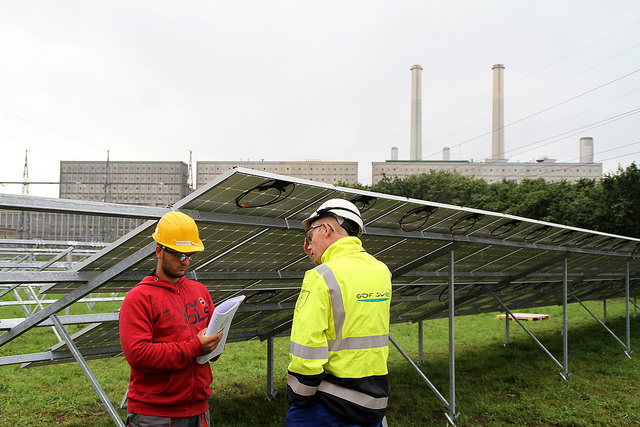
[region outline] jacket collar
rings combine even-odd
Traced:
[[[359,238],[352,236],[343,237],[332,244],[326,249],[321,258],[321,261],[323,264],[333,259],[352,254],[358,252],[364,252],[361,240]]]

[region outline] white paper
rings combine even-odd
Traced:
[[[209,336],[214,335],[223,330],[223,335],[215,350],[196,359],[199,364],[203,364],[222,353],[223,351],[232,321],[234,315],[240,303],[245,299],[244,294],[236,297],[228,299],[216,306],[212,317],[206,331],[205,336]]]

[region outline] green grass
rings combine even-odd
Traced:
[[[624,348],[612,337],[579,305],[571,304],[569,308],[569,381],[562,380],[559,369],[515,322],[511,323],[511,345],[504,346],[505,333],[504,320],[494,320],[497,312],[456,318],[456,409],[461,413],[458,423],[464,426],[619,426],[640,425],[640,371],[635,353],[630,360],[624,353]],[[112,426],[112,421],[77,364],[69,364],[23,369],[16,365],[0,367],[0,426]],[[275,401],[265,401],[266,381],[266,342],[254,341],[228,344],[222,358],[213,364],[214,382],[210,404],[213,424],[217,426],[282,426],[286,412],[286,370],[288,362],[288,338],[277,338],[275,342],[274,388],[277,394]],[[445,408],[392,345],[389,364],[391,383],[388,419],[391,426],[445,425]],[[449,398],[448,319],[438,319],[424,322],[423,372],[448,400]],[[110,400],[118,407],[128,384],[129,369],[125,359],[119,357],[88,362]],[[559,361],[563,362],[562,307],[552,306],[525,311],[552,315],[549,320],[524,323]],[[57,341],[50,328],[37,328],[0,348],[0,356],[41,351]],[[417,358],[417,324],[399,324],[392,326],[392,336],[413,359]],[[625,342],[624,300],[607,301],[608,326]],[[631,336],[632,350],[640,338],[640,317],[632,320]],[[602,316],[602,302],[591,302],[586,305],[596,314]],[[23,316],[18,312],[9,313],[3,309],[0,318]],[[87,311],[87,307],[74,307],[71,313]],[[104,305],[94,310],[107,311]],[[126,412],[117,408],[123,418]]]

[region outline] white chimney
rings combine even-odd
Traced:
[[[503,73],[505,68],[503,64],[497,64],[492,67],[493,71],[493,111],[492,134],[492,155],[491,160],[505,160],[504,151],[504,94]]]
[[[443,147],[443,160],[445,161],[449,161],[450,159],[450,148],[448,147]]]
[[[594,163],[594,158],[593,145],[594,141],[592,137],[581,137],[580,140],[580,163]]]
[[[398,147],[392,147],[391,150],[391,160],[393,161],[397,161],[398,159]]]
[[[421,65],[413,65],[411,68],[412,83],[411,88],[411,123],[410,156],[410,160],[422,160],[422,107],[421,72],[423,69]]]

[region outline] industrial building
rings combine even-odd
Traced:
[[[178,161],[105,161],[60,161],[60,174],[59,198],[86,201],[162,207],[173,204],[187,196],[192,190],[189,180],[189,167],[186,163]],[[39,239],[61,241],[110,242],[139,226],[141,221],[133,218],[80,215],[46,212],[0,211],[0,238]]]
[[[579,163],[562,162],[558,164],[555,159],[544,158],[531,162],[509,162],[505,155],[504,118],[504,64],[497,64],[493,67],[492,156],[484,162],[475,162],[471,160],[450,160],[450,150],[447,146],[443,150],[443,160],[422,160],[422,109],[421,78],[422,66],[414,64],[411,68],[411,117],[410,160],[399,160],[397,146],[391,149],[391,160],[372,163],[372,183],[375,184],[385,176],[401,178],[433,171],[447,171],[456,172],[462,175],[482,179],[489,183],[500,182],[505,179],[519,182],[525,179],[543,178],[551,182],[566,180],[570,182],[576,182],[582,179],[597,179],[602,177],[602,163],[594,163],[594,140],[590,137],[582,137],[579,144],[580,156]]]
[[[390,177],[405,178],[411,175],[426,173],[433,171],[445,171],[456,172],[462,175],[482,179],[489,183],[494,183],[509,180],[519,182],[525,179],[543,178],[547,181],[554,182],[565,180],[569,182],[576,182],[582,179],[598,179],[602,177],[602,164],[593,162],[593,138],[587,137],[580,139],[580,162],[558,162],[554,159],[543,158],[533,162],[510,162],[505,159],[489,159],[483,162],[477,162],[466,160],[448,160],[448,149],[444,150],[443,156],[444,160],[398,160],[396,155],[397,149],[392,150],[392,160],[372,163],[372,184],[378,183],[384,176]]]
[[[177,161],[60,161],[60,199],[69,199],[108,202],[152,206],[164,206],[175,203],[188,195],[192,190],[189,180],[189,167],[185,162]]]
[[[313,161],[309,160],[307,161],[199,161],[197,164],[197,188],[201,187],[220,175],[235,167],[240,167],[267,172],[332,184],[343,183],[350,184],[356,184],[358,181],[358,162],[331,162]]]
[[[193,191],[191,165],[178,161],[60,161],[60,199],[65,199],[159,207],[172,205],[185,197]],[[0,238],[39,239],[62,241],[92,241],[107,242],[112,241],[132,230],[142,223],[139,219],[38,212],[5,211],[0,211]],[[237,166],[332,184],[338,183],[357,184],[358,162],[284,161],[205,161],[197,163],[197,187],[203,186],[218,176]]]

